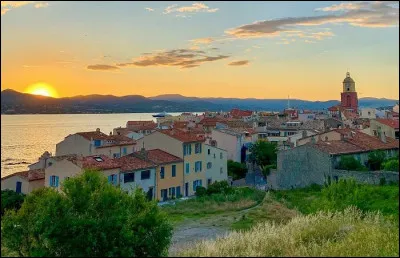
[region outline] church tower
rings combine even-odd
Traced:
[[[350,73],[348,72],[347,71],[346,76],[346,77],[343,82],[343,90],[341,94],[341,107],[345,110],[349,110],[353,112],[357,112],[358,106],[358,100],[357,93],[355,89],[355,84],[354,80],[350,77]]]

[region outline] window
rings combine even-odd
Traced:
[[[100,157],[98,156],[93,158],[98,162],[103,162],[104,160]]]
[[[172,196],[172,189],[174,188],[169,188],[168,191],[168,196]]]
[[[120,156],[120,154],[118,153],[114,153],[113,156],[113,158],[119,158]]]
[[[207,169],[211,169],[212,168],[212,164],[213,163],[209,162],[207,164]]]
[[[124,176],[124,183],[133,182],[135,181],[134,173],[125,173]]]
[[[18,181],[16,183],[16,193],[21,193],[22,187],[22,182]]]
[[[53,163],[51,162],[49,162],[48,164],[49,168]]]
[[[165,174],[165,170],[164,167],[161,167],[160,174],[160,179],[164,179]]]
[[[188,163],[186,163],[186,173],[189,173],[190,171],[190,164]]]
[[[212,154],[210,153],[210,149],[208,149],[208,155]]]
[[[198,154],[196,153],[201,153],[201,143],[196,143],[195,146],[195,153]]]
[[[127,148],[125,146],[123,149],[123,154],[126,155],[127,153]]]
[[[174,197],[175,197],[175,187],[170,188],[171,190],[171,196]]]
[[[111,174],[113,175],[109,175],[108,178],[108,182],[112,184],[113,185],[117,185],[117,174]]]
[[[214,152],[214,160],[216,158],[216,154]]]
[[[101,140],[94,140],[94,146],[98,147],[101,146]]]
[[[161,197],[163,201],[166,201],[167,199],[167,189],[162,189],[161,192]]]
[[[176,177],[176,165],[172,165],[172,177]]]
[[[150,170],[144,170],[146,171],[142,171],[141,174],[141,180],[148,179],[150,179]]]
[[[49,185],[52,187],[58,187],[59,179],[59,178],[60,177],[56,176],[52,175],[54,176],[50,176],[50,181]]]
[[[220,170],[220,174],[224,173],[223,172],[223,168],[221,166]]]
[[[197,180],[193,181],[193,191],[197,191],[196,190],[198,186],[202,186],[202,180]]]
[[[195,172],[201,172],[202,170],[202,162],[200,161],[196,161],[195,164]]]
[[[220,155],[220,159],[223,159],[223,155],[221,151]]]
[[[177,188],[176,186],[176,195],[177,197],[181,195],[181,190],[179,185]]]
[[[207,181],[207,185],[209,186],[212,182],[212,179],[210,177]]]

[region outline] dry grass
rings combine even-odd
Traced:
[[[378,213],[364,213],[351,206],[342,212],[320,212],[316,214],[297,216],[285,224],[278,224],[268,221],[258,224],[248,231],[242,232],[233,232],[225,237],[212,241],[202,241],[180,252],[180,256],[208,256],[212,257],[227,256],[231,257],[246,256],[335,256],[399,256],[399,238],[398,227],[386,220]]]

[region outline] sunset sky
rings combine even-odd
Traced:
[[[210,97],[265,98],[293,98],[309,100],[322,100],[339,99],[346,72],[350,71],[360,97],[399,98],[399,5],[394,2],[87,2],[1,1],[1,89],[12,89],[24,92],[35,83],[50,85],[59,97],[94,94],[110,94],[119,96],[136,94],[148,97],[163,94],[181,94],[187,96]]]

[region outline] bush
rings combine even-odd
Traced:
[[[232,192],[232,187],[230,186],[229,185],[227,181],[217,181],[209,185],[207,191],[207,195],[218,194],[228,194]]]
[[[271,164],[273,165],[267,165],[262,168],[262,172],[264,176],[265,177],[266,177],[270,174],[271,170],[272,169],[276,169],[276,167],[277,169],[276,164]]]
[[[27,195],[27,196],[19,211],[7,211],[2,221],[2,245],[9,250],[17,253],[21,256],[75,257],[82,256],[102,257],[117,256],[166,256],[172,233],[172,228],[167,221],[165,214],[160,211],[155,201],[147,201],[146,196],[142,190],[138,189],[133,193],[129,194],[108,183],[106,178],[96,171],[85,171],[82,175],[65,181],[61,188],[63,193],[58,192],[51,188],[44,188],[38,189]]]
[[[301,215],[294,218],[286,224],[277,224],[269,222],[259,223],[248,231],[242,232],[232,232],[227,236],[211,240],[202,241],[181,251],[180,256],[201,257],[328,257],[350,257],[357,256],[362,257],[399,256],[399,234],[397,226],[376,213],[363,213],[353,208],[349,208],[342,212],[322,212],[308,216]]]
[[[200,186],[199,185],[196,189],[195,195],[198,197],[201,197],[207,195],[207,191],[205,187]]]
[[[383,164],[383,169],[387,171],[392,171],[399,172],[399,160],[397,159],[391,159],[393,160],[389,160],[384,163]]]
[[[232,176],[233,180],[237,180],[245,177],[247,172],[247,168],[246,165],[241,163],[230,160],[228,160],[227,163],[228,175],[231,176]]]
[[[380,170],[381,168],[381,166],[384,161],[386,156],[384,151],[380,150],[376,150],[368,154],[368,163],[370,167],[371,170]]]
[[[6,210],[13,209],[11,210],[16,210],[20,209],[25,197],[25,195],[21,193],[16,193],[15,191],[9,190],[2,190],[1,193],[1,216],[3,216],[5,211]]]
[[[273,164],[277,162],[277,145],[278,144],[269,142],[262,140],[258,140],[256,143],[251,146],[250,151],[251,152],[250,157],[250,161],[255,162],[260,166],[264,166]]]
[[[352,156],[348,155],[346,156],[342,156],[340,161],[339,164],[339,169],[348,170],[367,171],[369,170],[359,162],[361,161],[359,161]]]

